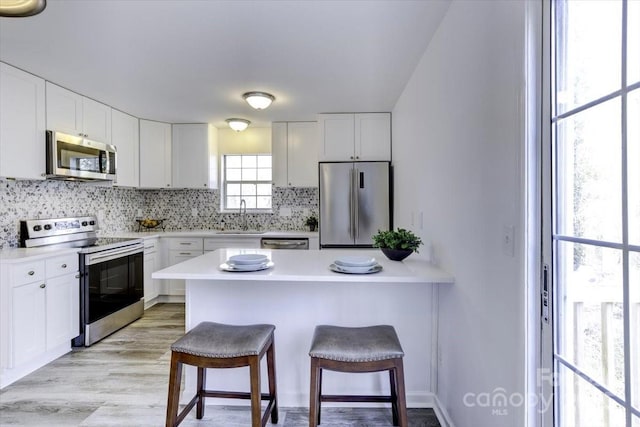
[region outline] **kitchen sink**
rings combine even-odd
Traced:
[[[266,231],[238,230],[226,230],[222,231],[217,231],[216,234],[228,234],[226,235],[233,234],[254,234],[258,235],[266,233],[264,232]]]

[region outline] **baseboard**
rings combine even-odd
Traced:
[[[12,368],[5,368],[0,371],[0,390],[38,369],[67,353],[71,352],[71,338],[66,343],[61,344],[54,348],[49,350],[41,355],[30,361]]]
[[[438,399],[437,395],[433,395],[433,403],[432,407],[441,426],[442,427],[456,427],[451,419],[451,418],[439,399]]]
[[[185,303],[185,296],[183,295],[159,295],[156,299],[156,303]]]

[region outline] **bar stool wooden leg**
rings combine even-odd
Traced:
[[[202,419],[204,415],[204,400],[205,398],[204,393],[204,389],[206,382],[206,369],[198,367],[197,380],[197,391],[198,397],[196,413],[196,419]]]
[[[398,426],[398,417],[397,394],[396,373],[395,369],[389,370],[390,384],[390,391],[392,406],[392,420],[394,426]]]
[[[250,357],[249,363],[250,369],[250,375],[251,405],[252,423],[252,427],[259,427],[262,425],[261,416],[261,395],[260,372],[260,358],[256,356],[254,357]]]
[[[275,344],[272,342],[267,352],[267,365],[269,388],[269,394],[274,397],[273,407],[271,411],[271,423],[276,424],[278,423],[278,415],[277,392],[276,378],[275,363]]]
[[[396,364],[395,372],[397,387],[397,394],[398,416],[398,425],[401,427],[407,427],[408,425],[407,414],[406,399],[404,377],[403,363],[402,359],[397,359]]]
[[[309,427],[316,427],[319,423],[319,414],[318,410],[320,406],[319,398],[320,392],[320,374],[321,370],[318,366],[318,360],[312,356],[311,361],[311,368],[310,391],[309,418]]]
[[[318,397],[317,418],[317,422],[319,426],[321,424],[322,398],[323,373],[323,369],[319,367],[318,374]]]
[[[179,405],[180,386],[182,373],[182,363],[178,361],[178,357],[172,353],[170,371],[169,389],[168,393],[167,412],[166,427],[173,427],[177,425],[177,420]]]

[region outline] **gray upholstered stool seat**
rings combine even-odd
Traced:
[[[395,330],[392,326],[384,325],[361,327],[344,327],[328,325],[318,325],[315,329],[309,353],[311,361],[309,427],[315,427],[320,424],[321,414],[321,402],[391,402],[393,425],[407,426],[406,402],[403,367],[404,353]],[[340,372],[357,373],[364,373],[389,371],[390,394],[386,395],[326,395],[322,393],[322,373],[324,369]]]
[[[348,362],[364,362],[399,358],[405,356],[394,328],[388,325],[382,325],[363,327],[342,327],[327,325],[320,325],[316,327],[309,355],[317,358]]]
[[[266,324],[248,325],[229,325],[203,321],[174,343],[171,347],[171,361],[166,422],[166,426],[176,427],[196,405],[197,409],[196,418],[201,420],[204,415],[204,399],[212,397],[246,399],[251,400],[251,427],[264,427],[270,417],[273,424],[278,423],[278,415],[275,364],[274,334],[275,326]],[[249,366],[249,392],[211,390],[206,390],[206,368],[232,368]],[[196,393],[183,410],[179,412],[180,389],[183,364],[197,366],[197,384]],[[260,370],[261,360],[266,353],[267,364],[268,393],[261,393],[261,375]],[[261,404],[262,399],[268,401],[263,413]]]
[[[171,351],[213,358],[227,358],[254,355],[258,355],[261,349],[266,345],[276,326],[266,324],[248,325],[230,325],[211,322],[202,322],[174,343],[171,347]]]

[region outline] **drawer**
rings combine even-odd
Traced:
[[[47,278],[54,277],[66,274],[73,273],[78,271],[78,266],[79,258],[78,254],[75,253],[66,255],[52,258],[46,260],[46,274]]]
[[[32,262],[27,262],[16,264],[11,266],[12,276],[12,286],[17,286],[36,281],[44,281],[45,277],[45,261],[34,261]]]
[[[153,253],[157,251],[158,240],[156,239],[145,239],[144,242],[144,253],[147,254]]]
[[[203,238],[177,238],[175,239],[169,239],[169,250],[194,250],[203,251]]]

